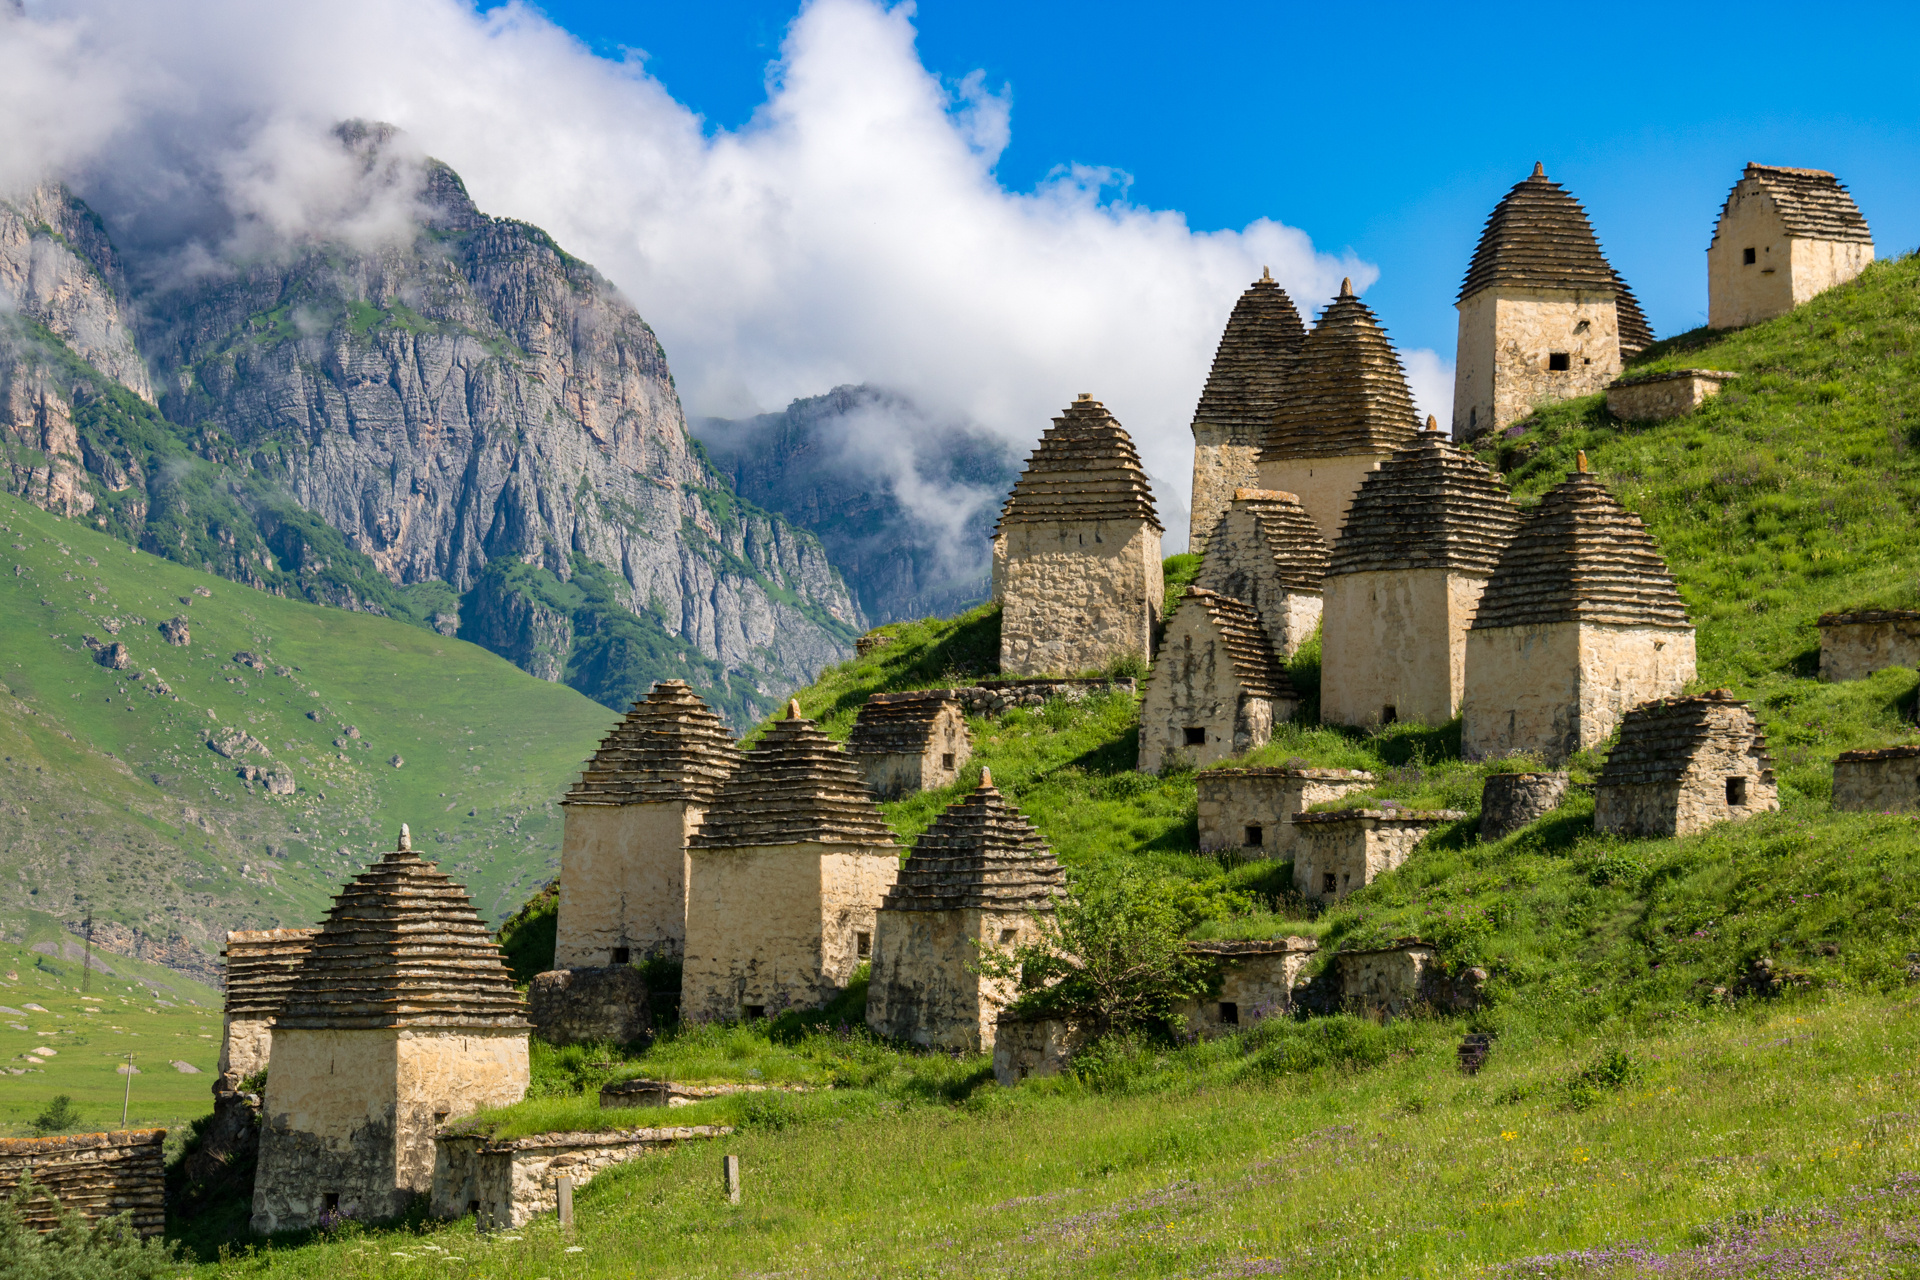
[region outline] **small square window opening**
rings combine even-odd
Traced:
[[[1248,847],[1262,847],[1264,840],[1264,831],[1261,825],[1247,825],[1244,832],[1245,836],[1244,844]]]
[[[766,1017],[764,1005],[754,1004],[746,1004],[741,1006],[741,1015],[743,1019],[749,1021],[762,1020]]]
[[[1548,367],[1550,371],[1569,371],[1571,367],[1570,360],[1570,353],[1564,352],[1554,352],[1549,354]]]
[[[871,956],[871,942],[872,936],[870,932],[858,931],[856,935],[856,948],[857,958],[866,959]]]
[[[630,964],[631,960],[631,952],[630,947],[615,947],[612,951],[611,963],[617,966]]]
[[[322,1197],[323,1212],[338,1212],[340,1204],[340,1194],[336,1192],[325,1192]]]
[[[1335,874],[1331,872],[1326,872],[1323,877],[1323,892],[1328,893],[1334,893],[1337,889],[1337,879]]]
[[[1744,777],[1730,777],[1726,779],[1725,788],[1726,803],[1730,806],[1743,806],[1747,804],[1747,787],[1748,779]]]
[[[1383,707],[1381,718],[1382,725],[1392,724],[1397,721],[1397,706],[1390,704]]]
[[[1190,746],[1204,745],[1206,740],[1206,732],[1204,726],[1186,726],[1184,730],[1184,744]]]
[[[1239,1025],[1239,1016],[1236,1002],[1224,1002],[1219,1003],[1219,1021],[1224,1025]]]
[[[999,945],[1004,946],[1011,946],[1016,942],[1017,936],[1017,930],[1011,928],[1001,929],[999,936]]]
[[[942,754],[941,761],[941,766],[943,770],[952,771],[956,766],[956,753],[948,752]]]
[[[1757,259],[1756,249],[1752,247],[1748,247],[1743,250],[1743,264],[1748,265],[1752,265],[1756,263]]]

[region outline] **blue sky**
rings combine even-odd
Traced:
[[[1704,322],[1705,248],[1721,201],[1747,160],[1831,168],[1854,190],[1885,257],[1920,245],[1920,126],[1914,53],[1920,49],[1920,5],[1564,6],[1536,4],[1433,6],[1026,4],[921,0],[914,12],[922,61],[946,80],[984,69],[988,88],[1011,90],[1011,140],[997,171],[1008,190],[1027,191],[1061,163],[1111,166],[1132,174],[1131,201],[1183,212],[1195,230],[1241,227],[1263,215],[1307,231],[1320,251],[1351,250],[1383,271],[1368,297],[1401,345],[1453,353],[1453,297],[1486,212],[1538,160],[1586,204],[1609,255],[1627,276],[1663,336]],[[765,99],[764,75],[799,5],[551,0],[540,8],[599,52],[644,49],[649,72],[713,128],[738,129]]]

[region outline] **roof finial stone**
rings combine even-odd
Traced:
[[[1349,298],[1354,296],[1350,277],[1343,277],[1338,297]]]
[[[797,699],[790,699],[787,710],[786,718],[789,720],[797,720],[802,718],[800,708]]]
[[[409,824],[401,823],[396,851],[409,853],[412,849]]]
[[[982,788],[991,788],[993,784],[990,768],[983,767],[981,773],[981,777],[979,785]]]
[[[1587,473],[1589,469],[1587,454],[1583,450],[1577,452],[1577,469],[1579,473]]]
[[[1270,273],[1270,269],[1267,265],[1263,265],[1260,283],[1273,283],[1273,279]]]
[[[1544,168],[1541,162],[1536,161],[1533,171],[1532,176],[1536,178],[1545,178]]]

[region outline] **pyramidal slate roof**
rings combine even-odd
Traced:
[[[1228,320],[1192,422],[1196,435],[1203,424],[1222,429],[1231,442],[1249,445],[1259,445],[1282,394],[1289,370],[1307,335],[1300,315],[1286,293],[1263,268],[1263,276],[1242,294]]]
[[[1618,277],[1606,259],[1580,202],[1545,175],[1543,167],[1537,163],[1531,175],[1513,187],[1490,214],[1470,263],[1457,302],[1496,284],[1555,289],[1611,289]]]
[[[1749,162],[1744,169],[1741,182],[1752,180],[1771,197],[1790,236],[1797,238],[1872,244],[1869,227],[1846,187],[1830,172],[1813,169],[1763,165]],[[1731,191],[1720,216],[1723,223],[1732,201]],[[1716,224],[1714,243],[1719,240],[1719,228]]]
[[[224,989],[226,1017],[239,1019],[266,1019],[280,1013],[294,985],[300,968],[310,950],[318,928],[289,928],[226,933]]]
[[[1333,457],[1385,452],[1411,441],[1418,431],[1418,418],[1400,361],[1386,333],[1370,310],[1353,294],[1350,279],[1343,279],[1340,294],[1324,311],[1303,344],[1264,439],[1260,461]]]
[[[1266,547],[1271,551],[1280,583],[1290,589],[1320,592],[1328,563],[1328,547],[1318,526],[1295,495],[1281,491],[1244,487],[1235,490],[1232,504],[1220,517],[1208,546],[1220,547],[1229,536],[1224,529],[1228,520],[1238,512],[1250,514],[1256,522]]]
[[[948,708],[965,714],[956,692],[950,688],[900,693],[878,693],[871,695],[861,709],[846,745],[848,754],[918,754],[926,749],[941,713]]]
[[[681,800],[707,804],[739,765],[740,753],[725,725],[683,680],[658,681],[645,700],[636,701],[624,719],[605,737],[580,778],[561,803],[569,805],[620,805]]]
[[[1701,695],[1655,700],[1631,709],[1622,720],[1618,744],[1610,754],[1596,785],[1606,787],[1679,782],[1702,749],[1711,745],[1756,758],[1762,782],[1773,783],[1772,761],[1764,734],[1746,702],[1733,697],[1729,690],[1720,689]]]
[[[1580,468],[1554,489],[1526,516],[1499,561],[1481,598],[1471,629],[1577,622],[1690,629],[1692,625],[1661,554],[1639,518],[1623,509],[1594,475],[1585,470],[1585,454],[1580,455]]]
[[[1244,691],[1251,695],[1276,699],[1292,699],[1298,696],[1283,665],[1279,661],[1258,615],[1251,607],[1232,597],[1199,587],[1189,587],[1180,599],[1174,616],[1191,608],[1204,610],[1218,635]]]
[[[1615,269],[1614,273],[1616,320],[1621,352],[1623,360],[1633,358],[1655,342],[1655,336],[1645,315],[1623,277]]]
[[[1147,477],[1132,439],[1101,403],[1084,393],[1046,430],[1004,505],[996,531],[1010,523],[1141,519],[1161,531]]]
[[[1442,569],[1488,577],[1521,524],[1520,514],[1486,467],[1473,456],[1451,446],[1430,417],[1429,428],[1412,444],[1399,450],[1363,479],[1332,550],[1327,572],[1329,576],[1382,571]]]
[[[789,702],[787,718],[775,721],[757,745],[745,754],[742,766],[721,789],[689,844],[693,848],[734,848],[816,843],[895,848],[894,836],[868,792],[861,769],[813,721],[801,718],[797,702]]]
[[[993,786],[990,771],[983,768],[979,787],[942,812],[920,837],[879,909],[899,911],[942,911],[968,909],[1053,911],[1057,899],[1065,893],[1065,874],[1050,849],[1019,810],[1006,802]]]
[[[411,850],[409,831],[403,824],[397,848],[346,885],[320,928],[274,1023],[274,1028],[347,1029],[409,1027],[528,1028],[524,1007],[500,951],[463,888]]]

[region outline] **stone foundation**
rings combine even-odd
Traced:
[[[1174,1012],[1192,1037],[1207,1038],[1230,1034],[1271,1017],[1289,1015],[1293,1007],[1292,991],[1295,978],[1319,946],[1313,938],[1290,937],[1261,941],[1203,942],[1188,944],[1189,953],[1213,958],[1220,964],[1221,984],[1217,993],[1207,999],[1184,1001]]]
[[[1027,1078],[1059,1075],[1088,1040],[1083,1028],[1057,1019],[1023,1020],[1002,1015],[996,1026],[993,1064],[996,1081],[1001,1087],[1012,1088]]]
[[[529,1019],[536,1035],[551,1045],[566,1045],[596,1040],[624,1044],[651,1040],[650,995],[644,976],[637,968],[622,966],[550,971],[536,976],[528,988]]]
[[[1920,746],[1904,746],[1883,749],[1844,752],[1835,759],[1831,807],[1838,811],[1867,812],[1896,812],[1920,809]]]
[[[1294,858],[1297,838],[1293,820],[1313,805],[1339,799],[1344,793],[1373,784],[1373,775],[1357,770],[1253,767],[1203,770],[1196,775],[1200,848],[1204,853],[1235,849],[1242,858],[1282,861]]]
[[[431,1193],[431,1212],[436,1218],[453,1219],[476,1213],[484,1229],[515,1229],[556,1208],[558,1177],[568,1176],[577,1190],[604,1169],[683,1142],[706,1140],[732,1133],[730,1126],[692,1126],[595,1132],[561,1132],[497,1142],[477,1135],[437,1134]]]
[[[1434,946],[1410,938],[1383,948],[1336,953],[1322,979],[1329,988],[1322,995],[1330,1010],[1337,1009],[1383,1023],[1423,1007],[1446,1013],[1469,1012],[1481,1003],[1489,975],[1484,969],[1470,968],[1450,979],[1440,963]]]
[[[1920,611],[1903,610],[1826,614],[1819,617],[1820,647],[1819,677],[1822,681],[1835,682],[1862,679],[1887,667],[1920,667]]]
[[[1531,824],[1558,807],[1564,801],[1569,779],[1565,772],[1545,773],[1510,773],[1489,775],[1484,784],[1479,834],[1482,841],[1496,841]]]
[[[741,1083],[725,1083],[696,1085],[636,1077],[608,1083],[601,1088],[599,1098],[602,1109],[645,1107],[681,1107],[733,1094],[762,1092],[803,1093],[812,1091],[809,1086]]]
[[[162,1128],[25,1139],[0,1139],[0,1199],[10,1198],[28,1173],[40,1193],[23,1209],[26,1226],[45,1232],[57,1225],[57,1212],[47,1196],[93,1223],[124,1212],[130,1215],[133,1227],[141,1236],[158,1236],[165,1228],[165,1179],[162,1146],[167,1132]]]
[[[1620,380],[1609,385],[1606,392],[1608,413],[1619,420],[1634,422],[1660,421],[1680,417],[1692,412],[1721,391],[1725,383],[1738,376],[1732,372],[1698,369],[1687,369]]]
[[[1399,810],[1351,809],[1338,811],[1300,814],[1295,818],[1296,840],[1294,886],[1304,899],[1321,902],[1338,901],[1403,863],[1417,845],[1436,827],[1466,816],[1453,810]]]

